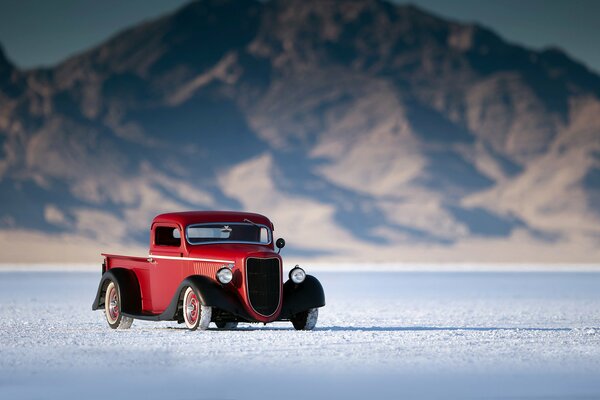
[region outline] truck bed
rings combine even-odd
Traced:
[[[132,256],[103,253],[101,254],[106,260],[106,269],[108,270],[114,267],[121,267],[129,269],[142,266],[147,267],[150,263],[148,257]]]

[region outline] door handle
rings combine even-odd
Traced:
[[[156,260],[151,257],[149,257],[148,256],[147,261],[152,264],[156,264]]]

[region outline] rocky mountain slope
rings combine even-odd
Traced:
[[[103,44],[49,69],[22,71],[15,68],[0,49],[0,233],[4,260],[89,260],[101,250],[143,251],[151,217],[158,212],[185,209],[243,209],[266,213],[276,222],[276,234],[289,240],[288,256],[339,260],[424,261],[600,261],[600,77],[556,49],[536,51],[513,45],[483,27],[448,21],[411,6],[399,6],[380,0],[334,1],[278,0],[268,1],[199,0],[165,17],[123,31]]]

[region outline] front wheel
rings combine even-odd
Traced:
[[[121,300],[119,286],[111,280],[106,290],[104,304],[105,302],[105,315],[109,326],[113,329],[129,329],[133,322],[133,318],[129,317],[123,316],[121,310]]]
[[[313,308],[299,313],[295,315],[291,318],[291,322],[296,330],[312,330],[316,325],[318,318],[318,308]]]
[[[212,311],[211,307],[202,305],[199,300],[199,296],[192,287],[187,287],[184,294],[183,303],[183,307],[184,321],[187,328],[191,330],[201,329],[202,330],[206,330],[210,324]]]

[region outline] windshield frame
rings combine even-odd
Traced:
[[[221,244],[248,244],[266,246],[270,246],[273,241],[273,235],[271,229],[267,226],[263,224],[252,223],[244,222],[207,222],[205,223],[195,223],[187,225],[184,230],[185,239],[188,244],[194,246],[204,245]],[[206,226],[213,226],[216,225],[230,225],[244,225],[255,226],[261,228],[265,228],[268,234],[268,242],[265,243],[252,241],[244,241],[222,240],[209,241],[196,243],[191,242],[189,238],[188,231],[189,228],[199,227]]]

